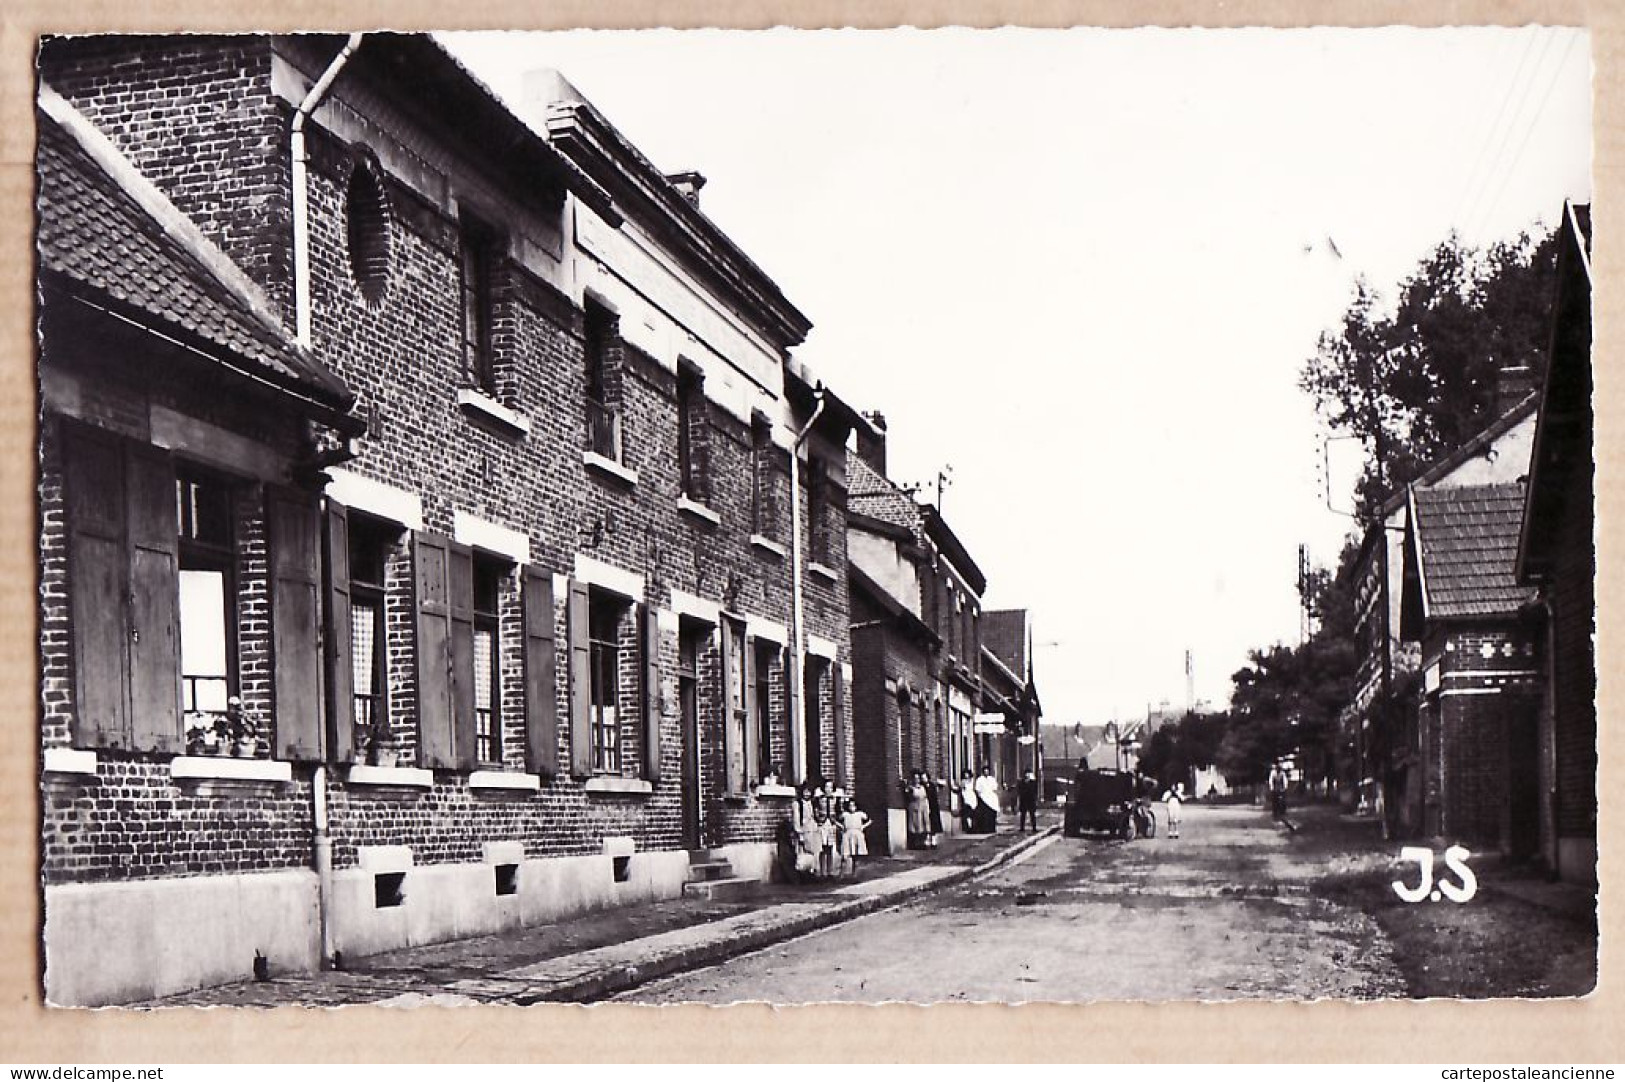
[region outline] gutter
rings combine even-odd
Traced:
[[[293,267],[295,302],[296,341],[308,349],[311,342],[311,317],[307,170],[308,160],[305,137],[305,122],[321,102],[347,62],[362,42],[364,34],[355,31],[296,108],[290,134],[291,178],[293,213]]]
[[[792,754],[791,773],[804,785],[806,780],[807,753],[802,701],[805,641],[801,536],[800,471],[800,451],[826,406],[826,391],[821,383],[815,387],[815,409],[806,424],[796,436],[791,451],[792,570],[793,648],[789,686],[789,709],[792,738]],[[835,728],[838,737],[842,728],[838,723]]]

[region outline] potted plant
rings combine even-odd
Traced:
[[[227,737],[231,744],[233,754],[240,758],[256,758],[259,751],[261,725],[257,713],[245,707],[239,696],[233,696],[229,699],[225,717]]]
[[[210,754],[210,745],[215,743],[217,739],[214,729],[214,719],[208,713],[200,711],[189,711],[184,714],[186,746],[186,754],[190,756],[199,756]]]

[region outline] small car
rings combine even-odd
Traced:
[[[1080,767],[1069,790],[1063,826],[1065,836],[1077,837],[1085,833],[1106,833],[1127,839],[1134,837],[1135,831],[1132,814],[1137,797],[1135,777],[1131,773],[1108,768],[1094,769]]]

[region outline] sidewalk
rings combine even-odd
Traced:
[[[596,912],[560,922],[497,935],[407,949],[353,960],[347,970],[273,977],[265,982],[242,982],[131,1005],[144,1008],[182,1006],[385,1005],[580,1002],[600,1000],[661,977],[712,964],[821,928],[901,903],[927,891],[945,889],[1010,862],[1058,831],[1059,812],[1041,812],[1038,834],[1017,834],[1006,824],[997,835],[945,837],[941,849],[870,859],[856,880],[832,880],[806,886],[766,883],[750,898],[727,902],[691,897]]]

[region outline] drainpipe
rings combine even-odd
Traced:
[[[333,881],[331,840],[328,829],[327,800],[327,767],[318,763],[312,774],[313,814],[313,851],[315,868],[318,878],[318,918],[322,967],[326,968],[334,964],[335,948],[329,916]]]
[[[307,173],[308,161],[304,130],[305,122],[324,97],[344,66],[360,44],[364,35],[357,31],[349,35],[347,42],[297,107],[292,121],[290,142],[293,213],[293,266],[295,301],[296,339],[299,345],[309,348],[311,340],[311,320]]]
[[[350,34],[346,43],[296,108],[291,127],[290,146],[293,219],[293,264],[295,303],[296,340],[301,347],[309,348],[311,341],[307,156],[304,123],[325,96],[342,69],[365,36],[358,32]],[[318,879],[318,919],[323,967],[332,965],[335,957],[330,915],[333,891],[331,840],[328,830],[326,766],[318,764],[312,774],[313,827],[313,861]]]
[[[794,639],[789,694],[793,754],[792,773],[804,785],[807,760],[805,719],[802,705],[805,640],[803,613],[803,579],[801,537],[800,482],[799,458],[801,449],[826,406],[824,386],[820,382],[815,389],[815,407],[811,416],[794,440],[791,457],[792,561],[792,618]]]

